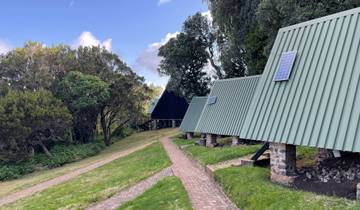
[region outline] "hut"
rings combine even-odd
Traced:
[[[280,29],[265,68],[250,106],[249,111],[243,123],[236,124],[233,135],[238,135],[242,138],[270,142],[271,166],[271,177],[273,181],[285,184],[291,183],[296,172],[296,145],[314,147],[325,150],[360,152],[360,47],[360,23],[359,19],[360,7],[328,16],[316,19]]]
[[[240,139],[238,137],[238,127],[241,127],[244,122],[247,113],[259,80],[261,76],[253,76],[249,77],[238,78],[219,80],[215,82],[201,115],[195,131],[206,134],[206,147],[214,147],[217,143],[217,136],[221,135],[232,136],[234,144],[239,143]]]
[[[179,126],[185,114],[188,107],[188,104],[185,98],[179,96],[173,92],[166,89],[158,100],[153,102],[154,106],[150,106],[149,111],[151,111],[150,116],[154,124],[154,129],[168,127],[175,127]]]
[[[200,117],[205,104],[207,101],[207,97],[193,97],[191,103],[190,103],[182,122],[180,126],[180,130],[186,134],[187,139],[192,139],[194,135],[195,130]]]

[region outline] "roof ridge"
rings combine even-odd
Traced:
[[[344,17],[344,16],[353,15],[357,13],[360,13],[360,7],[359,7],[351,9],[340,12],[339,12],[313,19],[303,22],[298,23],[293,25],[287,26],[279,29],[279,33],[280,32],[286,31],[306,26],[311,25],[318,23],[323,22],[337,18]]]

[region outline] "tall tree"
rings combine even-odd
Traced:
[[[256,24],[256,11],[260,0],[208,0],[210,9],[214,22],[214,24],[217,30],[217,40],[220,52],[220,58],[221,64],[227,78],[236,77],[240,77],[249,74],[253,74],[253,67],[248,65],[244,59],[246,52],[245,42],[246,36]]]
[[[209,17],[205,14],[199,12],[194,15],[189,17],[183,24],[183,33],[192,38],[199,40],[204,46],[210,66],[215,70],[215,74],[217,78],[223,78],[224,74],[220,66],[218,65],[216,53],[216,36],[214,28],[212,27],[212,23]]]
[[[264,48],[265,55],[268,56],[275,39],[278,31],[281,27],[285,27],[291,25],[301,22],[335,13],[360,6],[360,0],[291,0],[264,0],[260,2],[257,13],[257,19],[261,29],[264,33],[268,35],[268,39]]]
[[[142,113],[145,113],[144,107],[144,103],[149,100],[147,92],[151,90],[147,88],[147,86],[143,84],[143,78],[139,77],[134,73],[131,75],[124,76],[119,74],[114,76],[111,84],[109,88],[110,92],[110,97],[102,108],[100,112],[100,121],[103,131],[105,143],[108,147],[111,143],[112,131],[121,129],[125,126],[135,121],[140,118]]]
[[[76,140],[82,143],[87,143],[93,137],[96,126],[97,119],[100,112],[109,98],[109,89],[108,84],[103,81],[98,77],[90,75],[83,74],[80,72],[73,71],[68,74],[59,84],[58,96],[65,102],[73,116],[74,130],[74,136]]]
[[[170,76],[170,80],[168,84],[168,88],[181,95],[186,97],[189,101],[195,95],[205,95],[209,92],[209,87],[210,78],[203,70],[207,62],[208,56],[206,51],[206,47],[201,40],[195,38],[184,33],[180,33],[177,37],[171,39],[159,49],[159,55],[163,58],[158,69],[161,74]]]
[[[53,90],[59,80],[69,71],[75,68],[75,51],[71,49],[67,46],[61,45],[49,48],[44,46],[40,43],[34,42],[27,42],[24,47],[13,50],[0,58],[0,79],[9,83],[12,88],[20,90],[38,90],[44,88],[44,89]]]

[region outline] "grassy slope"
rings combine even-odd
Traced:
[[[67,209],[83,209],[92,204],[110,197],[125,188],[132,185],[170,165],[170,162],[165,152],[160,143],[156,143],[140,151],[131,154],[123,158],[118,159],[108,164],[78,177],[65,183],[52,187],[34,195],[7,206],[3,209],[56,209],[60,208]]]
[[[260,147],[260,145],[241,146],[237,147],[210,148],[199,146],[194,145],[195,140],[193,141],[186,140],[178,138],[174,138],[174,143],[183,148],[183,150],[187,153],[192,157],[197,160],[201,163],[206,165],[209,164],[213,164],[228,160],[234,159],[240,157],[256,152]],[[183,146],[186,145],[185,147]]]
[[[161,137],[169,135],[174,135],[178,133],[178,129],[165,129],[161,130],[137,133],[120,141],[116,141],[112,146],[104,150],[99,154],[90,158],[87,158],[80,161],[65,165],[61,167],[49,170],[37,172],[27,175],[19,179],[5,182],[0,182],[0,196],[32,186],[42,182],[86,166],[109,156],[116,152],[122,151],[130,148],[138,146],[144,143],[159,139]]]
[[[191,204],[188,197],[186,192],[179,179],[175,177],[168,177],[158,183],[153,187],[147,191],[142,195],[132,201],[129,202],[120,207],[119,210],[145,209],[148,210],[192,210]]]
[[[222,185],[224,190],[233,201],[237,204],[239,208],[247,210],[248,209],[254,210],[261,209],[288,210],[286,209],[301,210],[305,209],[310,210],[341,209],[360,209],[360,206],[356,206],[356,202],[344,199],[326,196],[322,196],[311,193],[293,190],[270,182],[269,178],[270,174],[269,169],[254,167],[243,167],[235,168],[222,169],[215,172],[215,179]]]

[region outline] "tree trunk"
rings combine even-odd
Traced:
[[[104,110],[101,111],[100,121],[103,132],[104,140],[104,142],[106,146],[110,146],[111,144],[110,133],[110,129],[108,125],[107,127],[106,116],[104,113]]]
[[[42,142],[40,142],[39,145],[40,145],[42,149],[48,157],[52,157],[52,154],[50,152]]]

